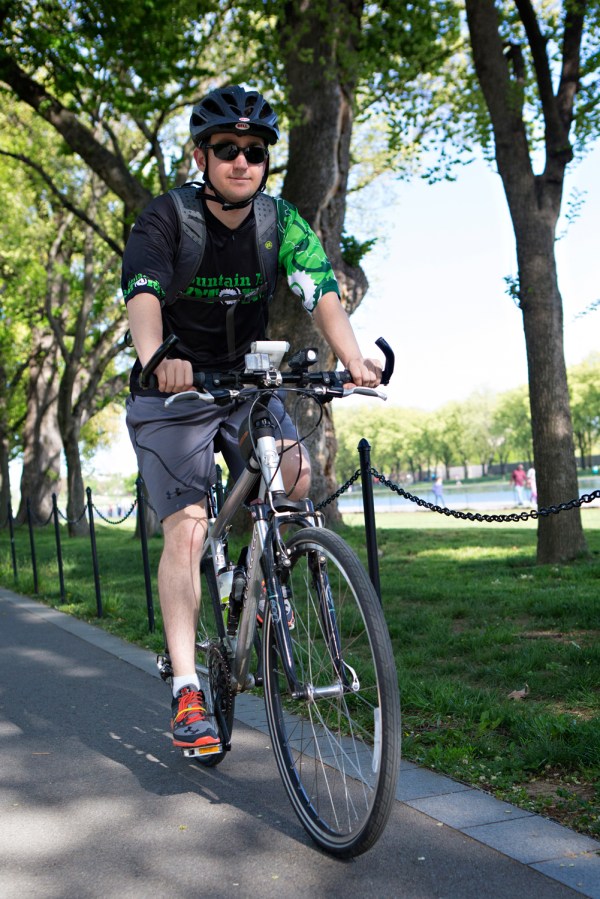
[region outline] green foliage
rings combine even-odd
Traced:
[[[569,370],[569,382],[571,397],[571,410],[574,433],[579,449],[581,466],[589,465],[589,459],[600,436],[600,353],[594,353],[583,363]]]
[[[356,238],[343,232],[341,240],[342,257],[345,263],[352,267],[357,267],[365,255],[370,251],[377,241],[377,237],[361,242]]]
[[[181,84],[196,85],[206,73],[199,51],[219,15],[219,2],[183,2],[179,0],[166,5],[147,0],[130,3],[125,0],[82,2],[29,1],[14,6],[5,23],[6,35],[25,68],[35,73],[43,73],[59,97],[71,97],[72,109],[85,112],[93,118],[99,115],[100,101],[115,109],[138,116],[164,107],[165,89],[177,71]]]
[[[408,473],[414,481],[427,477],[439,466],[482,465],[484,470],[491,464],[505,464],[509,461],[533,459],[528,387],[523,386],[502,393],[476,392],[462,402],[450,402],[430,413],[412,409],[357,406],[349,412],[347,408],[334,408],[334,417],[338,447],[336,466],[338,481],[345,482],[358,467],[358,442],[365,437],[371,446],[371,459],[376,468],[399,482]],[[579,445],[582,467],[589,467],[589,456],[600,449],[600,357],[596,352],[580,365],[572,367],[568,372],[575,434]]]

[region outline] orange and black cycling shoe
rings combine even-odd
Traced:
[[[204,693],[193,685],[188,685],[181,688],[172,702],[172,715],[171,726],[174,746],[184,749],[202,749],[209,750],[220,745],[219,736],[207,716]]]

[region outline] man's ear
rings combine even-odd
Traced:
[[[206,166],[206,162],[205,151],[198,147],[193,151],[193,156],[197,166],[200,171],[204,172]]]

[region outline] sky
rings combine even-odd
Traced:
[[[505,277],[517,275],[514,238],[500,177],[481,161],[461,170],[456,181],[428,185],[424,182],[390,183],[385,204],[367,211],[369,216],[376,212],[386,235],[363,261],[371,287],[352,320],[364,354],[371,354],[375,338],[383,335],[396,351],[396,369],[388,391],[389,403],[431,410],[450,400],[463,400],[475,390],[489,388],[496,393],[527,383],[526,355],[521,312],[506,292]],[[588,191],[580,214],[557,244],[559,282],[564,306],[566,365],[576,364],[599,347],[600,310],[577,320],[575,316],[600,296],[597,274],[598,236],[600,232],[600,147],[567,178],[564,210],[573,191]],[[557,233],[562,234],[567,222],[561,221]]]
[[[449,401],[464,399],[479,388],[501,392],[528,382],[521,312],[506,292],[505,276],[516,276],[516,257],[512,228],[499,175],[481,161],[459,170],[457,180],[430,185],[418,179],[407,184],[390,178],[371,191],[367,201],[349,217],[347,231],[363,241],[379,234],[376,246],[362,261],[371,287],[351,320],[365,356],[379,353],[373,342],[383,335],[396,353],[395,375],[387,389],[389,404],[432,410]],[[566,363],[574,366],[599,347],[600,309],[579,319],[575,316],[600,297],[597,275],[598,237],[600,230],[600,146],[567,176],[563,210],[568,208],[573,191],[587,192],[578,219],[570,224],[557,246],[559,281],[564,306]],[[97,474],[118,468],[127,475],[137,469],[124,425],[115,447],[96,456],[93,467]],[[562,234],[567,224],[563,220],[557,232]]]

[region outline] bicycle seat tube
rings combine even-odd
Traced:
[[[256,615],[261,593],[263,578],[261,563],[268,530],[267,509],[265,504],[258,503],[252,508],[253,528],[247,563],[248,567],[246,599],[239,626],[235,656],[234,675],[240,690],[247,684],[250,659],[256,624]],[[259,496],[266,504],[274,493],[284,493],[284,484],[280,469],[280,460],[277,443],[274,433],[275,428],[267,413],[267,417],[251,416],[256,421],[258,434],[255,444],[255,449],[250,464],[254,461],[258,466],[261,473]]]

